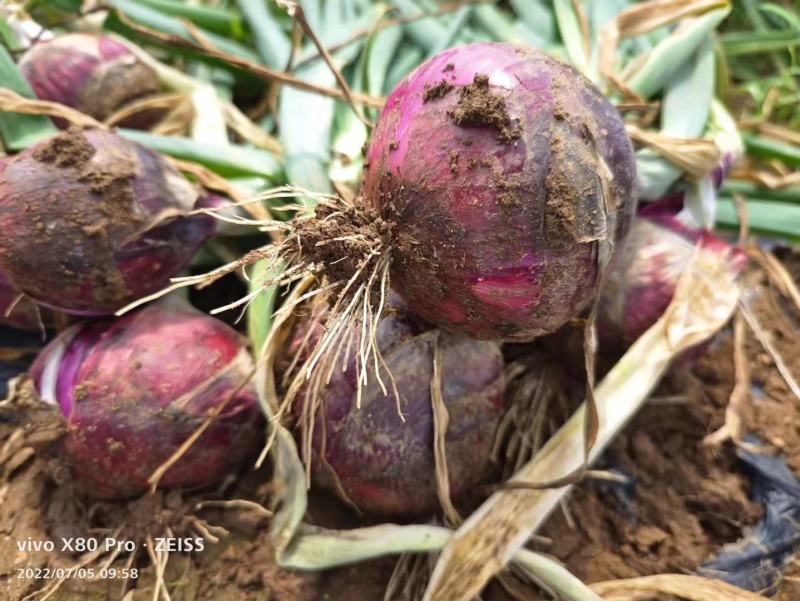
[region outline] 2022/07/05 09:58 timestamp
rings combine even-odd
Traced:
[[[37,568],[28,567],[26,568],[17,568],[16,577],[19,579],[27,579],[40,580],[55,579],[59,580],[76,578],[81,579],[137,579],[140,571],[135,567],[127,568],[121,568],[109,567],[105,568],[83,567],[61,568],[49,568],[51,567]]]

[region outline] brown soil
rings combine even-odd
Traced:
[[[453,85],[443,79],[435,85],[426,87],[423,96],[423,102],[425,103],[443,97],[453,89]]]
[[[615,442],[607,455],[607,468],[615,468],[635,479],[634,493],[617,486],[595,482],[579,484],[567,503],[567,512],[557,511],[541,533],[552,539],[552,545],[539,547],[562,560],[572,572],[589,582],[670,572],[690,572],[712,558],[721,545],[738,540],[761,516],[763,508],[749,500],[749,480],[740,470],[731,442],[713,449],[701,445],[702,439],[722,425],[727,402],[734,383],[732,336],[724,331],[710,350],[690,368],[676,368],[658,392],[666,402],[652,401]],[[800,475],[800,406],[758,342],[750,335],[747,350],[755,390],[763,389],[763,395],[754,394],[746,419],[747,431],[783,450],[787,463],[796,475]],[[756,302],[757,314],[795,374],[800,373],[800,357],[796,323],[792,323],[770,294],[763,294]],[[782,585],[777,598],[783,601],[800,598],[800,585],[788,579]]]
[[[164,578],[174,601],[259,601],[268,600],[315,601],[320,598],[319,575],[285,572],[275,565],[264,512],[254,508],[196,509],[197,501],[219,498],[219,490],[199,495],[159,492],[130,501],[113,502],[85,499],[74,491],[68,468],[58,460],[56,449],[62,422],[53,411],[37,402],[28,382],[20,387],[13,409],[5,406],[0,424],[0,508],[0,601],[18,601],[31,593],[45,594],[55,587],[59,579],[40,576],[48,570],[73,567],[82,564],[98,572],[108,555],[84,564],[89,554],[63,550],[63,539],[93,538],[103,542],[107,536],[119,541],[133,540],[137,549],[134,556],[124,553],[109,565],[120,572],[129,568],[139,569],[138,578],[70,578],[63,581],[51,599],[69,601],[79,598],[115,601],[121,599],[126,588],[132,590],[132,600],[153,598],[154,570],[146,549],[147,537],[204,538],[205,549],[198,553],[171,553]],[[269,491],[258,485],[270,477],[265,472],[248,474],[229,495],[262,503]],[[20,550],[19,544],[25,541],[54,541],[57,551]],[[217,545],[197,529],[196,519],[219,536],[221,527],[230,533]],[[38,570],[38,579],[24,570]]]
[[[373,251],[388,247],[390,224],[381,219],[373,209],[362,205],[334,207],[318,205],[312,218],[297,221],[288,249],[295,245],[300,246],[300,260],[309,265],[314,264],[331,282],[348,282],[359,269],[362,263]]]
[[[75,131],[70,131],[55,136],[34,151],[33,156],[35,160],[45,163],[51,163],[63,168],[71,167],[80,168],[86,165],[95,154],[95,149],[83,135]]]
[[[475,127],[489,127],[498,130],[498,141],[506,145],[521,136],[521,129],[518,124],[513,124],[508,114],[505,100],[501,97],[495,95],[490,91],[488,75],[476,74],[472,84],[459,88],[460,96],[455,108],[450,115],[455,123],[462,126]]]
[[[460,154],[458,151],[453,149],[452,151],[451,149],[448,156],[449,160],[449,169],[451,173],[456,174],[458,173],[458,165]]]

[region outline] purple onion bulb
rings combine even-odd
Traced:
[[[78,315],[107,315],[131,302],[165,287],[171,278],[187,267],[198,246],[216,230],[214,218],[206,215],[187,216],[194,208],[198,192],[174,168],[155,152],[110,132],[94,131],[60,133],[0,163],[0,267],[14,287],[41,304]]]
[[[362,391],[361,408],[356,407],[357,372],[353,356],[344,372],[337,366],[328,385],[321,390],[321,407],[315,419],[312,472],[313,483],[342,493],[363,511],[378,515],[411,516],[435,510],[439,503],[435,487],[434,431],[431,403],[431,379],[433,375],[433,330],[403,312],[386,315],[378,324],[377,343],[397,386],[405,422],[400,417],[388,374],[381,373],[390,394],[384,395],[373,371],[368,374],[368,386]],[[505,410],[502,354],[498,344],[440,332],[443,397],[450,417],[445,443],[452,497],[456,499],[475,486],[486,476],[496,429]],[[303,391],[295,403],[295,414],[300,417],[307,399]],[[304,335],[301,327],[293,342],[295,348],[299,347]],[[322,328],[317,323],[311,344]]]
[[[73,33],[59,36],[49,41],[37,43],[28,50],[19,61],[19,69],[39,99],[58,102],[79,110],[99,120],[104,120],[124,105],[134,100],[157,92],[160,86],[157,74],[151,67],[145,64],[127,47],[109,36],[83,33]]]
[[[104,498],[121,498],[139,495],[149,489],[148,478],[197,430],[214,410],[222,410],[184,455],[164,473],[159,485],[163,488],[209,487],[235,472],[253,451],[260,422],[258,405],[250,378],[253,366],[243,338],[227,325],[182,303],[160,302],[114,320],[103,320],[78,324],[64,331],[42,351],[29,371],[42,400],[59,406],[66,422],[62,451],[87,495]]]
[[[600,240],[620,246],[636,205],[636,175],[633,149],[617,110],[590,81],[574,69],[532,48],[498,43],[478,43],[446,50],[426,62],[399,84],[390,95],[372,135],[367,153],[363,190],[365,200],[393,228],[392,285],[413,312],[443,329],[483,339],[526,341],[555,330],[582,311],[594,299],[601,270],[598,258]]]

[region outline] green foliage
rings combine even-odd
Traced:
[[[0,137],[2,137],[3,146],[10,151],[19,151],[58,132],[48,117],[0,112]],[[4,47],[0,45],[0,82],[7,88],[22,96],[29,98],[35,98],[32,90],[20,73],[8,52]]]

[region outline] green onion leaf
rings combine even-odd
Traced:
[[[259,176],[274,182],[280,182],[283,174],[280,161],[271,153],[261,149],[232,144],[224,145],[202,143],[195,140],[183,137],[155,135],[137,130],[121,129],[117,132],[123,136],[159,152],[180,159],[200,164],[225,177],[246,176]]]
[[[0,135],[7,150],[14,151],[22,150],[40,141],[59,132],[48,117],[43,116],[4,112],[0,112]],[[0,80],[3,86],[27,98],[36,98],[27,82],[21,74],[13,60],[4,47],[0,45]]]

